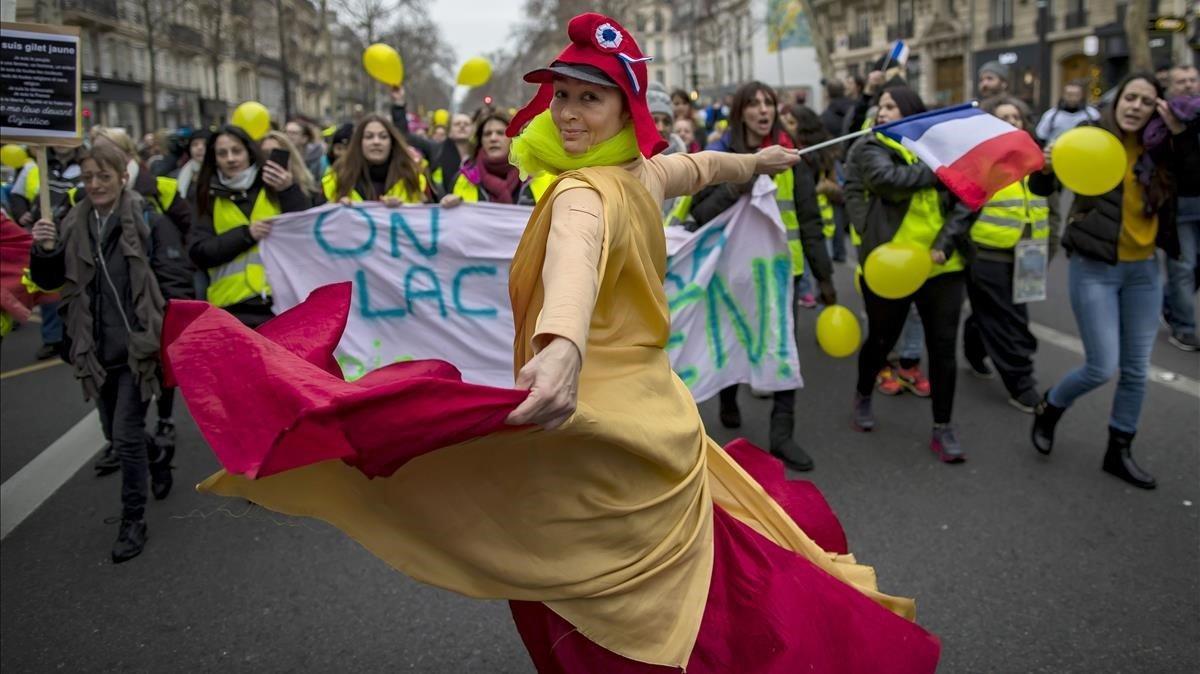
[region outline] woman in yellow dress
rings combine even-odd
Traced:
[[[326,287],[255,334],[227,322],[215,311],[174,304],[164,328],[168,368],[178,378],[196,418],[226,469],[206,480],[200,490],[248,499],[278,512],[317,517],[336,525],[393,567],[421,581],[473,597],[510,599],[518,629],[539,672],[932,672],[938,659],[938,640],[913,623],[914,603],[877,592],[873,571],[846,554],[844,536],[824,501],[808,483],[786,482],[779,462],[739,441],[724,450],[706,435],[696,404],[668,360],[669,311],[663,284],[667,256],[659,206],[664,198],[693,193],[713,182],[745,180],[789,168],[800,159],[795,151],[775,146],[753,154],[702,153],[655,156],[663,147],[646,106],[647,61],[630,34],[610,17],[585,13],[569,22],[571,43],[551,65],[526,76],[540,91],[512,121],[513,161],[525,175],[548,170],[559,176],[535,209],[510,267],[510,289],[515,325],[514,366],[517,392],[464,384],[449,364],[428,361],[391,365],[350,383],[341,380],[329,357],[344,324],[349,288]]]

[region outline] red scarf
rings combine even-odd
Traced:
[[[479,169],[480,183],[492,202],[508,204],[514,203],[514,195],[520,183],[518,169],[510,164],[507,157],[503,157],[497,160],[492,160],[488,158],[482,146],[477,152],[475,159],[476,165]]]
[[[759,147],[762,148],[766,148],[776,144],[789,149],[795,149],[795,145],[789,135],[783,131],[779,131],[777,139],[772,139],[769,135],[765,137]]]

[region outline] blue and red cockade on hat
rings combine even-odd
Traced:
[[[571,64],[592,66],[601,70],[622,90],[641,152],[646,157],[650,157],[666,148],[667,144],[659,135],[646,103],[645,92],[648,76],[646,62],[652,58],[644,56],[634,37],[615,20],[597,13],[585,13],[575,17],[569,22],[568,32],[571,42],[553,61]],[[553,73],[541,68],[526,75],[526,81],[540,84],[538,92],[514,117],[507,130],[509,136],[515,136],[535,116],[548,108],[553,97]]]

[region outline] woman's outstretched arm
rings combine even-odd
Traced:
[[[708,151],[690,154],[676,154],[664,156],[657,156],[646,162],[646,170],[653,172],[664,187],[664,199],[695,194],[709,185],[721,183],[744,183],[750,180],[757,174],[773,174],[792,167],[800,159],[796,151],[778,146],[773,146],[752,154],[742,154]]]

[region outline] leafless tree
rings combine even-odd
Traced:
[[[375,43],[380,35],[388,31],[396,17],[409,12],[423,13],[423,6],[416,0],[334,0],[334,7],[342,21],[362,37],[367,44]]]
[[[145,31],[145,43],[148,57],[149,75],[149,87],[151,99],[150,114],[150,128],[155,130],[159,127],[158,104],[157,57],[156,28],[164,26],[183,0],[141,0],[142,17]]]
[[[410,12],[400,17],[393,26],[379,36],[381,40],[397,49],[403,58],[405,74],[405,87],[410,105],[414,110],[419,106],[434,108],[442,107],[449,101],[457,58],[453,48],[446,43],[437,25],[423,12]]]

